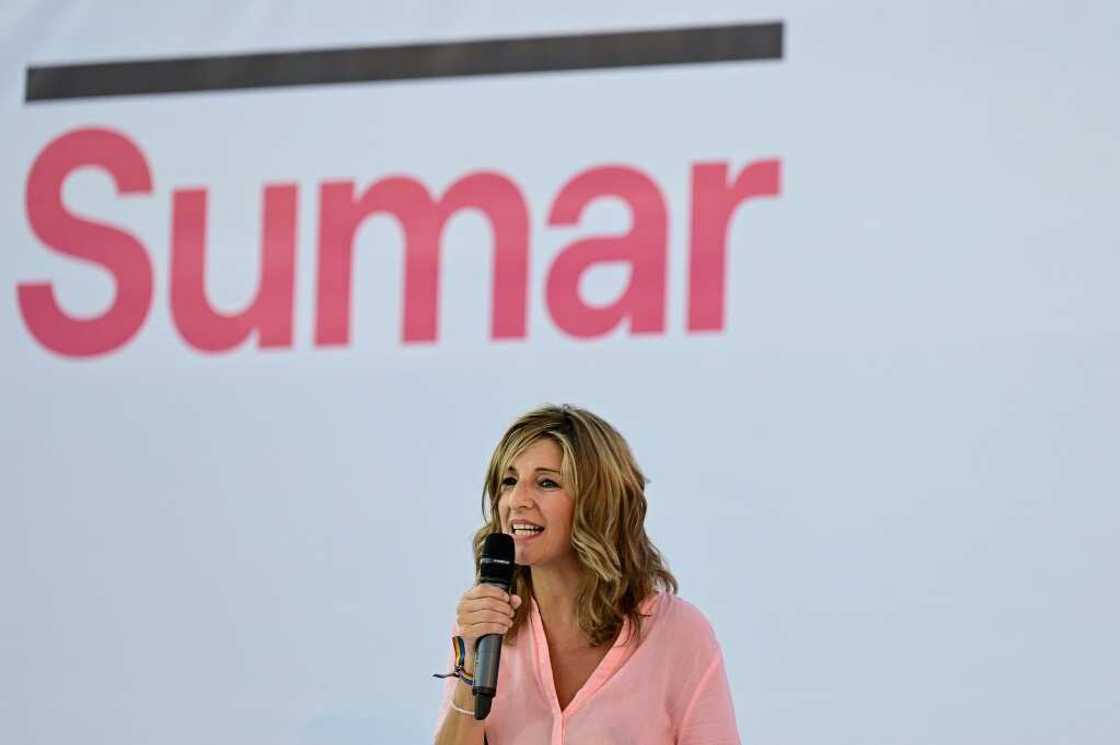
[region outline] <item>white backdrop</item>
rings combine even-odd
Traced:
[[[485,460],[507,423],[543,401],[580,403],[604,415],[628,437],[651,480],[649,528],[691,600],[710,617],[722,642],[746,743],[1087,744],[1120,742],[1120,629],[1117,444],[1120,433],[1120,249],[1115,218],[1120,166],[1119,6],[1103,1],[1028,8],[1016,3],[620,2],[437,4],[198,2],[176,5],[8,0],[0,10],[0,351],[0,743],[403,743],[430,739],[454,600],[470,580],[469,548]],[[24,72],[30,65],[768,21],[786,24],[782,61],[24,103]],[[410,175],[438,195],[464,174],[499,170],[517,184],[529,205],[531,257],[526,338],[498,342],[489,338],[491,227],[478,213],[459,213],[444,231],[438,341],[401,343],[402,232],[389,216],[372,217],[357,232],[351,343],[327,348],[314,344],[318,191],[322,182]],[[103,169],[76,171],[62,191],[68,209],[136,235],[155,270],[151,310],[138,334],[112,353],[81,359],[54,354],[33,338],[17,300],[17,286],[48,281],[71,316],[98,316],[114,299],[112,274],[46,248],[30,225],[24,196],[33,162],[54,138],[90,126],[121,132],[145,154],[151,191],[121,197]],[[544,300],[549,266],[574,239],[626,231],[630,212],[618,199],[596,200],[575,227],[549,227],[548,208],[576,173],[614,163],[647,173],[664,195],[669,219],[665,332],[632,335],[625,324],[598,338],[576,339],[559,330]],[[294,340],[290,348],[260,350],[254,338],[224,354],[198,352],[175,330],[168,297],[172,191],[209,189],[208,291],[217,307],[237,312],[256,292],[263,185],[298,185]],[[686,330],[690,167],[725,161],[733,172],[766,158],[781,161],[781,194],[745,203],[730,224],[724,330],[699,334]],[[628,282],[626,267],[602,264],[583,277],[587,302],[609,304]]]

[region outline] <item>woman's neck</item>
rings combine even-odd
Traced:
[[[568,640],[583,636],[576,618],[576,597],[581,579],[582,571],[576,561],[531,568],[533,594],[536,601],[543,625],[551,637]]]

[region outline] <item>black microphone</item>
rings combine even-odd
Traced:
[[[484,720],[490,712],[492,700],[496,693],[502,638],[501,634],[489,634],[481,637],[476,643],[476,667],[472,689],[475,699],[475,720]],[[482,549],[479,570],[479,582],[494,585],[509,593],[514,570],[514,543],[512,535],[495,533],[486,537]]]

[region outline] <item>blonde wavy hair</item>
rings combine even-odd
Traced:
[[[633,634],[640,634],[642,619],[640,604],[658,589],[675,593],[679,585],[645,532],[644,523],[647,507],[644,489],[647,482],[623,437],[610,424],[589,411],[569,405],[546,405],[524,414],[511,425],[495,448],[486,473],[482,498],[484,524],[473,537],[476,570],[486,535],[502,531],[498,506],[503,476],[517,456],[542,438],[551,438],[563,452],[561,470],[566,489],[574,501],[571,544],[584,571],[576,600],[577,623],[595,647],[616,639],[626,618],[630,620]],[[507,636],[512,638],[526,620],[533,591],[530,568],[517,566],[510,591],[523,598]]]

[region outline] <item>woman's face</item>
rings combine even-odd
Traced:
[[[510,534],[514,537],[516,564],[539,567],[574,558],[571,539],[574,499],[565,489],[561,472],[562,452],[553,439],[544,437],[530,446],[515,459],[501,480],[498,510],[503,532]]]

